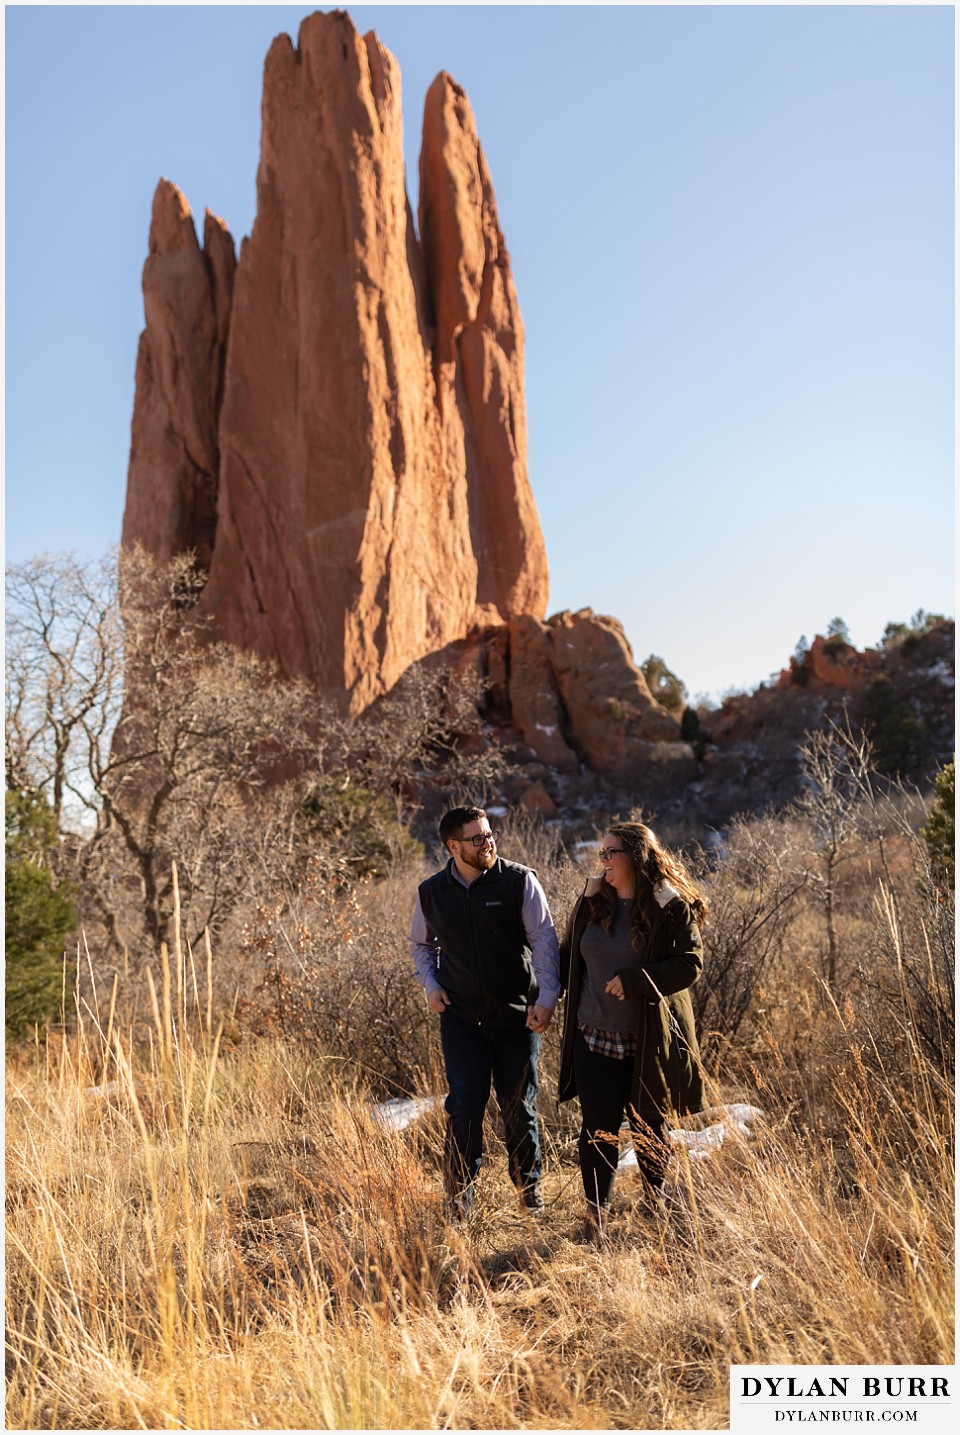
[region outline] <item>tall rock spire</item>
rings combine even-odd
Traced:
[[[207,212],[202,252],[187,201],[174,184],[161,179],[154,198],[147,259],[142,273],[146,327],[139,343],[127,497],[123,534],[124,543],[139,541],[163,560],[192,547],[205,567],[210,565],[216,533],[216,496],[219,465],[218,424],[235,262],[234,244],[224,225]]]
[[[233,275],[230,237],[209,216],[201,252],[183,196],[165,181],[158,187],[144,286],[147,327],[141,343],[123,541],[139,541],[160,557],[193,546],[210,573],[203,600],[219,637],[276,659],[285,674],[303,674],[359,711],[390,687],[411,663],[482,625],[527,613],[543,618],[547,594],[546,554],[527,473],[522,324],[489,176],[466,97],[447,75],[439,75],[427,96],[421,169],[421,242],[415,232],[405,187],[399,68],[372,32],[362,38],[344,12],[305,18],[295,47],[286,35],[275,40],[265,60],[256,220]]]
[[[543,613],[547,595],[547,573],[541,533],[528,479],[522,321],[488,168],[477,135],[472,111],[463,90],[444,71],[435,79],[426,96],[420,166],[420,226],[434,324],[434,365],[445,429],[466,475],[472,546],[478,558],[478,600],[502,616]]]

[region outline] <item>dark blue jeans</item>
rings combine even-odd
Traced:
[[[590,1206],[603,1208],[608,1204],[619,1157],[619,1132],[626,1113],[641,1176],[654,1188],[662,1186],[668,1161],[669,1150],[667,1124],[661,1117],[652,1127],[630,1106],[630,1091],[633,1060],[609,1057],[592,1051],[580,1030],[574,1034],[573,1065],[582,1118],[578,1149],[584,1193]]]
[[[466,1021],[447,1009],[440,1017],[441,1041],[449,1090],[445,1105],[448,1116],[445,1156],[447,1190],[451,1197],[470,1189],[479,1171],[483,1150],[483,1120],[492,1082],[503,1119],[510,1174],[515,1185],[530,1200],[537,1192],[541,1174],[540,1140],[536,1107],[540,1035],[523,1028],[502,1029]]]

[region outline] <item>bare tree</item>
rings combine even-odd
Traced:
[[[836,919],[837,887],[839,876],[846,862],[862,848],[858,808],[864,764],[868,762],[868,752],[861,753],[851,735],[834,725],[828,729],[809,732],[800,750],[804,787],[796,807],[812,824],[815,843],[814,860],[809,873],[809,887],[822,905],[826,926],[827,948],[822,974],[830,990],[836,990],[838,971],[838,941]]]
[[[372,712],[350,717],[299,682],[283,681],[259,658],[214,641],[199,598],[205,578],[187,553],[161,566],[138,548],[88,565],[72,557],[42,557],[8,570],[7,785],[46,794],[62,832],[73,826],[71,871],[99,913],[116,947],[151,954],[170,939],[173,914],[172,866],[178,864],[180,914],[189,938],[220,923],[246,899],[252,877],[273,896],[285,890],[293,903],[309,853],[337,889],[364,872],[380,871],[413,847],[407,819],[428,790],[483,792],[503,765],[498,749],[483,736],[479,712],[484,684],[475,672],[415,665]]]
[[[342,846],[341,874],[383,871],[385,863],[410,849],[409,824],[428,793],[455,801],[465,793],[473,800],[484,800],[505,768],[501,751],[483,736],[480,714],[486,683],[475,673],[415,663],[376,706],[360,716],[345,715],[330,701],[323,705],[318,734],[320,770],[310,783],[306,804],[320,830],[337,834]]]
[[[695,863],[709,895],[710,909],[704,945],[705,966],[702,981],[693,988],[692,995],[706,1054],[729,1045],[736,1038],[781,952],[789,913],[797,894],[807,885],[804,861],[805,835],[790,818],[770,814],[759,818],[737,817],[731,823],[717,867],[712,867],[705,856]]]
[[[7,785],[48,793],[62,830],[69,794],[75,816],[85,814],[80,838],[70,845],[87,900],[93,900],[117,946],[153,951],[170,938],[172,863],[178,863],[183,916],[195,935],[221,920],[241,898],[251,875],[243,858],[252,826],[258,835],[289,826],[290,806],[299,803],[301,773],[313,756],[311,721],[315,705],[305,684],[283,681],[257,657],[214,642],[195,602],[204,581],[187,554],[160,566],[138,549],[87,566],[71,558],[40,558],[10,570],[7,581],[10,622],[7,665]]]
[[[144,933],[152,949],[169,939],[171,863],[177,861],[183,903],[195,933],[219,921],[237,904],[250,878],[243,856],[245,828],[284,821],[280,796],[286,783],[297,784],[311,756],[311,693],[304,682],[281,681],[269,664],[210,639],[208,623],[195,604],[204,579],[186,554],[160,567],[139,549],[121,558],[125,685],[123,711],[109,745],[93,732],[87,753],[99,807],[97,832],[87,851],[102,874],[105,864],[120,858],[122,869],[135,874]],[[105,914],[115,927],[116,911],[112,904]]]
[[[115,550],[91,563],[72,555],[44,555],[6,568],[5,735],[6,788],[41,794],[50,807],[59,831],[79,818],[91,800],[89,753],[91,740],[108,742],[120,715],[123,679],[123,644],[118,601],[118,562]]]

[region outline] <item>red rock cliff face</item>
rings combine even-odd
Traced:
[[[161,558],[193,546],[210,573],[204,600],[219,637],[274,658],[286,674],[303,674],[359,710],[392,685],[410,663],[482,625],[545,612],[548,582],[545,550],[527,474],[522,325],[490,179],[467,98],[445,73],[433,82],[424,109],[419,240],[404,189],[399,67],[372,33],[362,38],[344,13],[307,17],[295,47],[286,35],[275,40],[265,62],[256,220],[233,273],[233,244],[221,223],[208,216],[201,252],[183,196],[164,180],[157,189],[144,282],[146,325],[139,358],[123,542],[140,542]]]

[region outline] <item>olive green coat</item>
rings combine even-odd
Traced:
[[[634,1062],[630,1102],[642,1119],[654,1124],[670,1116],[702,1111],[705,1107],[701,1062],[689,989],[701,975],[703,964],[700,930],[687,902],[669,888],[659,894],[656,913],[641,956],[641,967],[619,973],[627,996],[641,993],[638,1047]],[[600,879],[590,879],[572,912],[561,947],[561,977],[566,993],[558,1093],[560,1102],[576,1096],[573,1068],[573,1047],[583,966],[579,941],[588,922],[587,896],[598,889]]]

